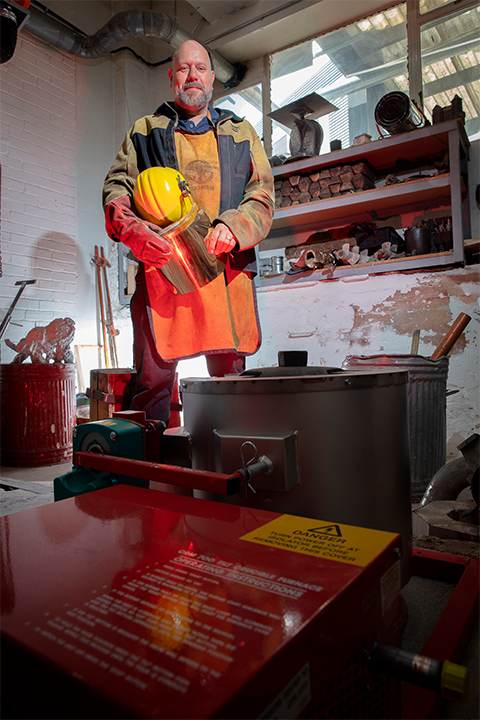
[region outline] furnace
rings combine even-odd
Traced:
[[[398,534],[289,515],[159,492],[121,484],[0,519],[6,552],[2,604],[4,710],[7,717],[12,703],[29,717],[268,718],[319,717],[399,717],[400,681],[369,671],[368,654],[376,640],[400,647],[400,569],[401,539]],[[22,697],[12,691],[20,677],[28,677],[29,691]]]
[[[255,479],[243,492],[227,497],[195,491],[199,497],[303,516],[329,519],[348,524],[399,533],[403,538],[402,583],[408,582],[412,543],[410,473],[408,436],[407,373],[395,369],[387,371],[380,369],[340,371],[334,368],[296,367],[279,367],[248,371],[239,377],[211,378],[184,378],[180,384],[184,413],[184,430],[191,438],[192,467],[196,469],[230,473],[253,457],[265,455],[273,462],[272,471]]]

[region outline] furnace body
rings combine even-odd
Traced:
[[[399,717],[400,681],[369,672],[367,654],[376,640],[401,646],[400,573],[401,539],[399,535],[320,520],[229,505],[120,484],[0,519],[4,556],[2,583],[3,694],[4,716],[9,717],[12,702],[17,712],[32,712],[31,717],[253,718],[258,717]],[[18,692],[21,677],[28,676],[29,692]]]

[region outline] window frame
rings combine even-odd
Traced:
[[[423,95],[421,45],[421,31],[423,26],[450,16],[461,14],[471,7],[479,6],[479,0],[458,0],[420,15],[420,5],[418,0],[402,0],[402,2],[393,2],[387,7],[393,7],[406,2],[407,38],[407,64],[409,87],[409,97],[416,101],[420,108],[424,110]],[[267,115],[271,107],[270,69],[272,53],[264,57],[264,79],[262,85],[262,98],[264,111],[263,134],[264,147],[268,157],[272,156],[272,121]],[[286,50],[296,45],[291,45],[281,49]]]

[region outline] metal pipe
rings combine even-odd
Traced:
[[[30,9],[30,16],[25,26],[25,30],[50,45],[69,54],[86,59],[94,59],[105,56],[117,47],[121,42],[130,37],[154,37],[176,48],[186,40],[196,40],[192,35],[182,28],[171,18],[163,13],[146,10],[131,10],[118,13],[94,34],[89,36],[79,33],[33,6]],[[223,58],[218,53],[207,48],[211,55],[216,77],[228,89],[238,84],[242,78],[242,72],[240,66],[234,66]]]
[[[447,463],[437,471],[428,485],[419,506],[424,507],[433,501],[456,500],[460,492],[470,484],[469,477],[473,473],[464,457],[463,456],[455,459]]]

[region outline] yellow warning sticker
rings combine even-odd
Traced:
[[[239,538],[242,540],[299,553],[363,567],[367,565],[389,545],[397,534],[353,526],[330,523],[319,520],[298,517],[285,514],[249,533]]]

